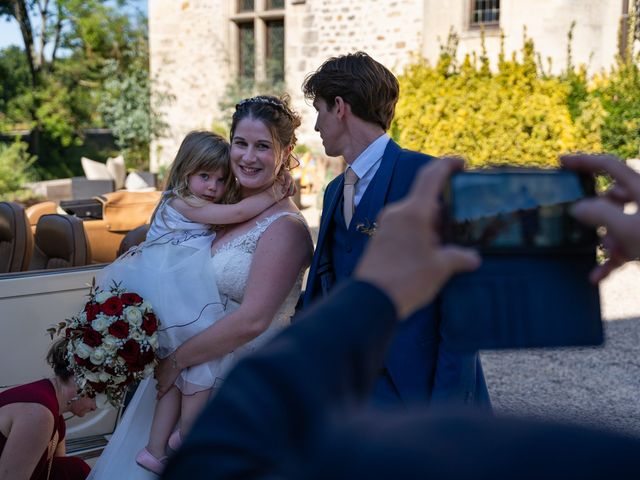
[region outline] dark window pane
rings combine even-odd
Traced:
[[[267,0],[266,8],[267,10],[274,9],[281,9],[285,8],[285,1],[283,0]]]
[[[242,23],[238,25],[239,29],[239,73],[241,78],[252,80],[254,79],[255,71],[255,33],[253,23]]]
[[[494,24],[499,23],[500,4],[499,0],[475,0],[472,2],[471,15],[470,14],[471,21],[471,25]]]
[[[254,0],[237,0],[237,11],[239,12],[243,12],[254,11],[255,7],[254,4]]]
[[[266,72],[268,81],[279,82],[284,81],[284,20],[275,20],[267,22],[267,47]]]

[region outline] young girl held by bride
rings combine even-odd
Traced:
[[[170,357],[180,344],[211,325],[225,314],[225,298],[220,298],[210,257],[216,226],[242,222],[254,217],[290,193],[291,178],[285,176],[275,191],[269,189],[235,203],[239,197],[229,162],[229,144],[220,136],[210,132],[190,132],[183,141],[169,172],[165,190],[152,218],[146,241],[130,250],[104,269],[97,282],[105,291],[115,282],[130,291],[137,293],[150,303],[160,322],[158,355],[162,358]],[[171,390],[157,401],[147,445],[136,455],[136,461],[141,467],[159,474],[164,467],[166,449],[176,450],[208,399],[211,390],[221,379],[219,373],[224,369],[223,360],[214,360],[183,370]]]

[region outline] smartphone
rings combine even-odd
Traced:
[[[569,207],[579,199],[595,195],[595,181],[594,176],[561,169],[548,169],[506,167],[502,168],[463,171],[453,175],[444,191],[443,239],[447,242],[476,248],[483,254],[527,254],[536,253],[551,254],[555,253],[566,254],[594,251],[597,244],[597,237],[595,229],[582,224],[569,214]]]

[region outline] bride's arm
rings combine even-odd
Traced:
[[[262,234],[255,251],[252,262],[243,300],[239,308],[183,344],[169,357],[161,362],[155,371],[159,387],[159,395],[163,395],[173,383],[182,369],[205,362],[224,355],[254,338],[265,331],[294,285],[301,269],[309,264],[313,248],[308,232],[299,220],[289,217],[285,217],[276,221]]]

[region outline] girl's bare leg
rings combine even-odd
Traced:
[[[168,439],[174,428],[180,415],[181,393],[174,385],[164,396],[157,401],[147,446],[147,450],[154,456],[159,459],[164,457]]]
[[[210,397],[211,389],[203,390],[191,395],[182,395],[182,405],[180,419],[180,435],[184,438],[188,433],[199,415],[207,403]]]

